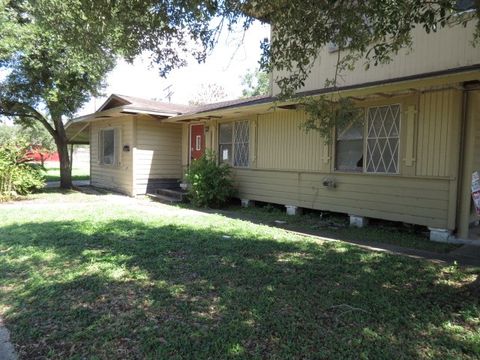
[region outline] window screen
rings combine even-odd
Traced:
[[[221,163],[227,163],[236,167],[248,167],[249,163],[249,121],[238,121],[229,123],[221,124],[219,126],[219,159]]]
[[[400,108],[400,105],[390,105],[388,106],[374,107],[369,109],[368,114],[367,142],[366,171],[370,173],[398,173],[399,155]]]
[[[225,124],[220,124],[219,129],[219,161],[222,163],[227,163],[231,165],[233,164],[233,123],[227,123]]]
[[[115,154],[115,132],[112,128],[108,130],[102,130],[102,163],[106,165],[112,165],[114,164]]]
[[[363,124],[359,123],[349,125],[343,129],[337,129],[336,145],[335,168],[340,171],[348,171],[361,172],[363,168],[363,135],[364,129]]]

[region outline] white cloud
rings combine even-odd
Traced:
[[[151,67],[147,57],[142,57],[136,60],[133,65],[120,60],[116,67],[108,77],[106,94],[115,93],[146,98],[166,99],[166,93],[165,88],[171,85],[171,103],[186,103],[195,97],[202,84],[215,83],[224,87],[229,99],[238,98],[241,94],[241,76],[245,74],[247,70],[257,67],[261,52],[260,41],[270,36],[270,27],[257,22],[245,32],[240,28],[233,32],[223,31],[216,47],[204,63],[200,64],[193,62],[186,67],[172,71],[166,78],[161,78],[155,68]],[[100,98],[91,100],[78,114],[81,115],[94,112],[107,98]]]

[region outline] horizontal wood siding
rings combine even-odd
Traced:
[[[364,174],[337,174],[300,172],[278,171],[246,170],[234,169],[234,175],[240,197],[248,199],[315,209],[339,212],[395,221],[402,221],[410,223],[434,227],[446,228],[448,224],[449,188],[450,181],[445,179],[428,179],[362,175]],[[329,189],[323,186],[322,182],[326,177],[333,178],[336,183],[336,189]]]
[[[158,179],[180,179],[182,176],[182,126],[179,124],[174,124],[164,123],[159,120],[140,118],[136,120],[136,134],[135,165],[135,194],[145,194],[149,180]]]
[[[325,169],[329,169],[329,162],[324,153],[324,142],[322,137],[318,132],[313,130],[307,133],[300,126],[306,119],[305,113],[300,111],[284,111],[280,110],[275,112],[259,116],[257,124],[257,145],[256,164],[257,168],[321,171]]]
[[[428,34],[420,27],[413,30],[413,44],[412,49],[406,48],[402,49],[392,61],[386,64],[371,67],[366,71],[364,64],[364,59],[359,60],[353,71],[343,71],[338,82],[338,86],[347,86],[410,76],[417,74],[428,73],[468,66],[480,63],[480,46],[475,47],[471,45],[475,25],[475,21],[471,21],[467,27],[460,25],[444,28]],[[333,79],[335,74],[335,68],[338,52],[329,53],[328,49],[322,49],[303,88],[298,91],[314,90],[324,88],[327,79]],[[279,72],[273,74],[271,78],[275,79],[285,75]],[[278,87],[274,82],[273,87],[273,94],[277,95],[279,91]]]
[[[91,184],[98,187],[115,190],[132,196],[132,183],[133,179],[132,158],[132,151],[128,152],[122,151],[123,145],[132,145],[133,135],[133,118],[128,115],[123,117],[93,122],[91,126],[90,138],[91,156]],[[115,147],[119,157],[119,161],[118,165],[113,166],[101,164],[100,160],[98,143],[100,130],[107,128],[114,128],[120,130],[120,143]]]
[[[419,110],[417,152],[416,175],[421,176],[435,176],[456,177],[459,151],[459,136],[461,124],[462,106],[462,92],[457,90],[447,90],[423,93],[420,97]]]

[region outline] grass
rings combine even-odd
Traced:
[[[349,227],[348,215],[328,212],[310,211],[303,215],[291,216],[286,215],[284,207],[275,207],[271,205],[260,207],[243,208],[239,206],[234,206],[221,213],[225,215],[242,219],[265,225],[277,227],[323,237],[339,239],[362,244],[373,245],[377,243],[384,243],[404,247],[441,253],[447,253],[459,247],[459,245],[433,242],[428,239],[428,229],[415,226],[409,226],[398,223],[370,220],[369,226],[362,228]]]
[[[477,359],[480,355],[480,310],[478,299],[468,292],[464,285],[472,281],[476,270],[440,265],[382,253],[370,252],[345,243],[320,242],[279,229],[217,214],[207,214],[107,194],[95,196],[73,192],[51,193],[36,195],[36,200],[0,205],[0,312],[22,359],[82,359],[142,358],[149,359],[320,359],[460,359]]]
[[[47,165],[45,166],[46,170],[44,173],[45,181],[49,182],[54,181],[60,181],[60,168],[57,166]],[[87,167],[84,167],[80,168],[73,168],[72,171],[72,180],[89,180],[90,178],[90,169]]]

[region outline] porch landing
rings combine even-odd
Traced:
[[[152,199],[160,202],[172,204],[185,202],[187,193],[187,191],[179,187],[175,188],[158,188],[154,190],[156,191],[148,192],[146,195]]]

